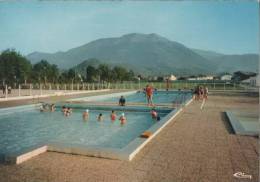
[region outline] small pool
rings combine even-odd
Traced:
[[[147,102],[145,93],[141,92],[137,92],[136,91],[132,92],[126,92],[118,94],[110,94],[105,96],[99,97],[101,96],[85,97],[74,99],[70,99],[70,101],[87,101],[104,102],[108,102],[117,103],[121,95],[123,95],[125,97],[126,101],[126,103],[145,103]],[[192,98],[192,93],[189,91],[158,91],[153,93],[153,101],[155,104],[168,103],[181,103],[187,101],[187,100]]]
[[[241,111],[237,111],[231,110],[233,111],[226,111],[226,113],[229,119],[231,125],[235,133],[241,135],[246,135],[259,136],[259,128],[260,130],[259,123],[259,113],[253,112],[247,111],[249,112]]]

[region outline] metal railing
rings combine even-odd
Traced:
[[[2,89],[2,93],[0,93],[0,98],[4,98],[16,96],[26,96],[41,95],[52,94],[56,92],[61,92],[65,93],[72,92],[94,90],[108,89],[117,90],[141,90],[146,87],[147,83],[151,85],[155,88],[159,90],[166,90],[167,86],[165,82],[139,82],[127,81],[129,82],[111,83],[106,82],[102,83],[87,83],[65,84],[54,84],[50,83],[44,84],[40,83],[32,84],[17,84],[11,88],[10,86],[6,85]],[[259,87],[253,87],[249,85],[227,82],[201,82],[177,81],[169,83],[168,88],[170,90],[190,90],[194,88],[199,85],[203,87],[208,87],[209,91],[219,90],[222,91],[257,91]]]

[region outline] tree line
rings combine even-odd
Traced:
[[[111,67],[106,64],[101,64],[96,67],[89,65],[84,70],[84,72],[77,72],[77,69],[73,68],[67,70],[63,70],[59,69],[57,65],[51,64],[46,60],[42,60],[35,64],[31,64],[29,60],[16,51],[14,50],[7,49],[0,54],[0,79],[3,84],[7,84],[14,85],[12,84],[33,83],[45,83],[43,84],[52,83],[69,83],[92,82],[109,82],[126,81],[130,81],[135,79],[135,75],[132,70],[128,70],[123,67],[119,66]]]

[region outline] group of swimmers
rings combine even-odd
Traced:
[[[40,107],[40,112],[54,112],[55,110],[55,104],[51,104],[43,103]]]
[[[55,105],[53,104],[42,104],[40,107],[40,111],[43,112],[48,112],[46,111],[54,112],[55,110]],[[64,116],[68,117],[69,116],[72,114],[72,108],[64,106],[62,106],[62,110],[61,110]],[[152,118],[156,120],[156,121],[160,121],[160,117],[154,108],[153,110],[152,108],[151,113]],[[122,125],[126,124],[127,120],[125,115],[126,114],[122,113],[119,118],[120,124]],[[116,112],[113,110],[112,109],[110,116],[110,118],[112,123],[116,121],[117,117]],[[87,109],[83,112],[82,116],[85,121],[87,121],[89,117],[89,109]],[[103,115],[101,112],[97,117],[97,121],[103,121]]]
[[[70,116],[72,113],[72,108],[68,107],[62,106],[62,111],[65,117],[66,116]]]
[[[156,121],[160,121],[160,117],[154,108],[153,110],[152,108],[151,113],[152,118],[156,120]],[[116,121],[117,117],[116,112],[113,110],[112,110],[110,115],[110,119],[112,123]],[[122,113],[119,118],[119,120],[121,125],[125,124],[127,120],[124,113]],[[89,116],[89,110],[87,109],[83,112],[82,116],[85,121],[88,120]],[[100,113],[97,118],[97,121],[103,121],[103,115],[104,114]]]
[[[207,99],[208,97],[208,89],[205,85],[205,87],[199,86],[197,86],[194,91],[194,94],[195,100]]]
[[[123,125],[127,122],[127,120],[124,113],[122,113],[119,118],[120,124]],[[110,116],[111,122],[114,123],[116,121],[117,117],[117,116],[114,110],[112,110]],[[83,112],[82,116],[85,121],[88,120],[89,116],[89,110],[87,109]],[[104,114],[100,113],[97,118],[97,121],[103,121],[103,115]]]

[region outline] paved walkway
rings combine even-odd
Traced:
[[[6,101],[4,100],[0,102],[0,108],[16,106],[20,105],[29,104],[33,104],[41,102],[47,102],[54,103],[60,101],[65,101],[68,99],[82,97],[92,96],[108,94],[120,92],[128,91],[130,90],[108,90],[110,91],[99,92],[101,91],[85,93],[80,93],[72,95],[71,95],[51,96],[47,97],[31,98],[19,100],[14,100]]]
[[[234,108],[249,108],[252,110],[258,110],[258,98],[252,97],[239,97],[211,96],[201,111],[200,106],[201,102],[196,101],[191,104],[158,135],[130,162],[89,157],[48,152],[32,159],[20,165],[15,166],[5,165],[0,165],[0,182],[7,182],[89,182],[175,182],[257,182],[259,173],[258,162],[259,153],[258,148],[258,139],[253,137],[239,136],[230,133],[229,129],[226,125],[226,119],[223,112],[227,109]],[[238,171],[254,175],[252,180],[239,180],[234,178],[233,174]]]

